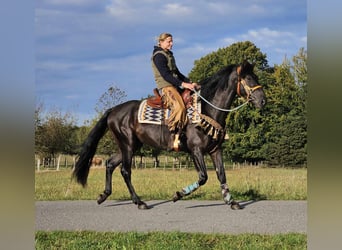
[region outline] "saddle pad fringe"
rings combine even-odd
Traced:
[[[215,140],[218,140],[223,134],[224,130],[223,130],[222,126],[213,119],[210,117],[203,114],[200,114],[201,120],[198,124],[198,126],[202,128],[204,132],[205,132]]]

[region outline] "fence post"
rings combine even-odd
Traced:
[[[76,157],[74,154],[72,158],[73,160],[72,170],[76,169],[75,168],[76,161]]]
[[[57,165],[56,170],[59,171],[60,165],[61,154],[60,156],[59,154],[57,161]]]
[[[40,169],[40,159],[38,157],[37,162],[37,170],[39,173]]]

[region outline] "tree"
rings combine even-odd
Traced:
[[[296,56],[292,58],[293,65],[285,58],[282,64],[275,66],[275,81],[272,87],[272,93],[270,97],[270,105],[268,105],[268,112],[269,116],[265,121],[269,128],[266,137],[267,143],[263,146],[262,150],[267,158],[268,163],[274,165],[281,165],[285,166],[292,165],[305,165],[307,160],[307,114],[306,110],[307,90],[307,79],[306,52],[301,48]]]
[[[62,114],[59,110],[51,111],[42,119],[41,116],[40,109],[36,107],[35,117],[36,115],[35,138],[35,152],[42,156],[42,157],[55,158],[57,154],[62,153],[70,154],[74,154],[76,150],[76,132],[77,128],[75,125],[75,120],[73,116],[69,113]]]
[[[97,117],[91,122],[92,126],[94,126],[99,118],[101,117],[106,110],[115,106],[125,101],[125,99],[127,96],[125,92],[113,84],[112,86],[110,86],[106,92],[101,95],[96,105],[95,110],[97,113]],[[97,154],[111,155],[116,149],[116,145],[113,140],[112,135],[113,134],[107,133],[100,141],[97,150]]]
[[[293,71],[293,73],[295,80],[296,84],[300,86],[306,86],[307,82],[308,75],[307,72],[307,52],[304,48],[300,48],[298,53],[292,58],[293,66],[291,67]]]
[[[97,103],[96,102],[95,110],[99,115],[100,116],[108,109],[117,105],[123,102],[127,96],[125,92],[116,86],[115,85],[111,85],[106,92],[102,94]]]
[[[307,121],[295,111],[290,111],[288,114],[280,116],[278,120],[274,121],[275,124],[269,132],[268,143],[263,146],[262,150],[264,150],[267,157],[267,161],[270,165],[291,166],[301,165],[305,165],[307,160],[307,131],[306,133],[307,125]]]
[[[248,41],[235,43],[225,48],[221,48],[216,51],[209,54],[199,59],[194,61],[194,67],[189,74],[190,79],[199,82],[204,79],[211,76],[223,67],[232,64],[239,64],[246,60],[250,62],[255,64],[255,67],[259,70],[264,70],[268,68],[268,63],[266,59],[266,55],[261,52],[252,42]]]
[[[35,107],[34,117],[35,141],[35,154],[37,154],[39,153],[38,148],[40,135],[41,131],[42,121],[43,103],[37,103]]]

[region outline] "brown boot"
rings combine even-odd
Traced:
[[[177,153],[179,150],[180,142],[179,137],[179,133],[178,133],[176,134],[175,134],[173,142],[173,148]]]
[[[177,152],[179,151],[180,146],[179,133],[174,133],[172,130],[171,134],[168,148],[172,151],[173,150]]]

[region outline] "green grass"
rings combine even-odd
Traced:
[[[251,199],[258,200],[262,199],[275,200],[307,200],[307,169],[262,168],[242,168],[244,169],[226,170],[228,184],[234,198],[240,200],[247,200]],[[71,180],[71,170],[51,171],[43,171],[35,173],[35,200],[94,200],[104,190],[105,178],[105,168],[91,168],[88,179],[88,186],[84,189],[78,184]],[[134,169],[132,172],[132,182],[139,196],[144,200],[167,200],[171,198],[175,192],[199,179],[195,170],[181,169],[182,170],[161,169]],[[209,178],[206,184],[184,199],[211,200],[218,200],[222,199],[219,185],[215,171],[209,169],[208,174]],[[129,200],[130,198],[127,188],[121,176],[120,171],[116,170],[113,175],[113,192],[109,199],[120,200]]]
[[[210,250],[219,249],[289,249],[293,250],[298,249],[307,249],[307,236],[304,234],[284,234],[272,235],[244,234],[236,235],[214,234],[190,233],[173,232],[169,233],[163,232],[153,232],[145,233],[131,232],[127,233],[109,232],[92,232],[88,231],[76,232],[57,231],[53,232],[47,232],[37,231],[35,237],[36,245],[36,249],[59,249],[73,249],[77,250],[86,249],[127,249],[152,250],[171,249],[178,250],[183,249],[185,250],[206,249]]]

